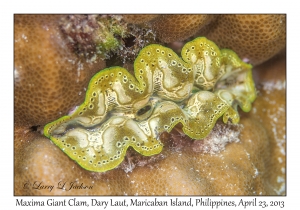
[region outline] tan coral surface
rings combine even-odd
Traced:
[[[240,15],[216,15],[192,14],[188,15],[184,14],[180,14],[176,15],[162,15],[153,17],[148,15],[129,15],[125,15],[125,20],[127,20],[131,23],[139,23],[144,22],[152,27],[160,41],[168,43],[176,41],[180,41],[197,36],[204,36],[215,42],[220,48],[229,48],[235,51],[242,58],[244,58],[254,65],[257,65],[271,58],[285,48],[286,42],[286,15],[282,14]],[[139,20],[139,22],[135,22],[134,20]]]
[[[257,79],[258,96],[255,102],[255,105],[250,113],[251,117],[263,124],[267,134],[270,144],[270,159],[268,163],[271,171],[268,173],[275,173],[268,178],[271,185],[276,186],[275,190],[277,194],[285,194],[286,166],[286,59],[286,55],[282,53],[265,63],[257,67],[254,75]]]
[[[202,27],[208,24],[214,17],[213,15],[163,15],[159,18],[158,18],[151,22],[152,27],[155,32],[156,32],[159,39],[164,42],[168,43],[176,41],[181,41],[186,39],[193,35]]]
[[[160,15],[154,14],[140,15],[130,14],[126,14],[128,15],[123,15],[124,20],[129,23],[132,23],[137,24],[146,22],[150,21],[159,16]]]
[[[239,56],[248,60],[253,64],[257,65],[269,59],[285,48],[286,42],[286,15],[275,15],[223,15],[218,18],[216,22],[210,25],[207,29],[207,33],[203,33],[203,35],[212,40],[219,46],[222,48],[229,48],[239,54]]]
[[[75,54],[66,46],[66,42],[58,27],[58,19],[62,16],[54,15],[15,15],[14,26],[14,95],[14,100],[15,124],[20,125],[43,125],[65,114],[74,106],[81,102],[85,96],[85,89],[92,75],[105,67],[105,62],[101,60],[93,61],[87,60],[80,58]]]

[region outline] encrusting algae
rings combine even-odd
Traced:
[[[84,100],[85,90],[87,95],[83,104],[67,117],[75,116],[84,105],[92,102],[89,98],[93,92],[91,87],[102,71],[91,77],[100,69],[105,68],[105,61],[96,56],[85,56],[95,52],[82,38],[86,35],[80,31],[86,29],[83,23],[72,22],[79,25],[77,32],[83,36],[74,42],[80,43],[73,48],[69,38],[73,38],[72,29],[66,34],[63,28],[72,15],[53,16],[41,15],[15,15],[15,40],[23,42],[15,42],[15,53],[20,55],[15,61],[15,98],[14,179],[14,195],[21,195],[285,195],[285,55],[278,56],[264,64],[253,68],[253,76],[257,90],[257,97],[250,112],[236,112],[238,105],[234,103],[228,119],[226,124],[216,119],[203,139],[194,137],[184,130],[185,125],[181,122],[149,133],[165,147],[157,155],[145,156],[129,146],[122,162],[111,170],[106,168],[105,172],[92,172],[81,167],[41,133],[41,129],[48,123],[68,113],[70,109]],[[232,81],[248,81],[246,72],[251,72],[251,65],[242,64],[244,70],[232,76],[237,80],[219,78],[206,89],[202,79],[187,81],[193,87],[188,98],[183,95],[171,95],[172,84],[177,80],[181,83],[181,77],[172,73],[174,66],[162,64],[161,75],[167,74],[173,76],[170,83],[163,83],[164,79],[155,84],[155,89],[146,94],[149,89],[143,88],[142,82],[152,84],[144,78],[140,80],[137,67],[136,63],[134,76],[121,67],[114,67],[102,72],[103,77],[111,70],[120,71],[139,89],[145,91],[144,97],[148,104],[138,103],[141,93],[134,95],[135,89],[131,92],[129,81],[123,86],[117,84],[116,77],[109,77],[105,84],[120,87],[130,97],[135,99],[135,107],[120,106],[122,99],[112,91],[104,94],[116,99],[119,104],[104,97],[104,103],[108,104],[106,114],[99,125],[103,127],[111,118],[118,119],[128,118],[139,126],[143,120],[147,124],[155,112],[162,113],[154,107],[172,101],[175,113],[180,109],[182,116],[186,116],[189,124],[193,116],[185,112],[197,107],[192,99],[201,92],[212,94],[222,100],[224,96],[216,93],[225,90],[238,101],[243,99],[240,93],[229,87],[236,87]],[[66,127],[62,126],[54,132],[58,139],[73,130],[95,131],[98,127],[86,128],[74,117]],[[139,22],[127,25],[137,31],[144,30],[145,21],[158,20],[162,15],[150,15]],[[148,49],[157,46],[172,53],[178,64],[194,66],[184,59],[184,48],[182,52],[183,61],[173,51],[160,45],[149,45]],[[207,27],[204,31],[212,33],[215,29],[226,25],[208,25],[221,17],[213,15],[211,22],[207,21]],[[84,32],[91,32],[95,24],[93,17],[82,16],[78,18],[91,23],[92,27]],[[280,37],[270,33],[269,40],[281,40],[276,44],[280,49],[283,30],[279,31]],[[67,97],[57,100],[56,94],[61,95],[60,89],[66,91],[65,85],[69,87]],[[65,74],[61,58],[72,61]],[[258,26],[264,29],[264,21],[258,22],[269,15],[256,17]],[[273,15],[274,24],[278,18],[285,24],[285,19],[280,15]],[[67,190],[72,186],[86,186],[80,190]],[[73,88],[71,80],[78,80],[78,88]],[[166,113],[166,122],[170,122],[172,113]],[[65,183],[65,190],[58,188],[57,183]],[[43,59],[38,59],[43,52],[47,52],[50,57],[42,56]],[[142,57],[142,52],[147,52],[147,46],[141,52],[135,61]],[[149,31],[150,23],[145,30],[155,35],[156,31]],[[125,60],[119,55],[127,55],[120,50],[116,55]],[[265,61],[267,57],[262,56],[257,63]],[[91,68],[80,68],[80,63],[84,66],[88,64]],[[65,77],[66,73],[74,73],[73,77]],[[72,97],[80,101],[68,103]],[[138,35],[134,41],[144,41]],[[216,52],[227,52],[216,47]],[[231,21],[243,18],[238,15]],[[35,47],[44,44],[43,50]],[[243,111],[250,111],[252,100],[249,107]],[[65,123],[60,121],[63,117],[53,122]],[[102,132],[109,132],[108,128],[104,128]],[[35,65],[25,65],[29,61]],[[47,186],[55,186],[51,191]],[[200,82],[200,87],[196,85],[195,81]],[[206,36],[205,32],[197,36]],[[44,75],[42,84],[40,75]],[[27,100],[30,94],[33,100]],[[246,18],[243,24],[247,27]],[[254,60],[248,57],[251,64]],[[201,78],[207,79],[209,74]],[[90,117],[87,110],[85,116]],[[25,90],[30,92],[22,95]],[[83,48],[77,48],[81,43]],[[143,46],[139,44],[136,50]],[[26,51],[31,53],[24,56]],[[33,188],[38,185],[41,189]],[[226,104],[230,96],[225,99]],[[86,82],[91,81],[88,87]],[[113,121],[119,123],[120,119]],[[223,45],[218,46],[232,48]],[[30,83],[25,82],[30,79]]]

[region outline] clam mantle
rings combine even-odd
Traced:
[[[245,112],[250,111],[252,102],[256,99],[256,91],[252,76],[252,66],[243,62],[234,52],[228,49],[220,49],[211,41],[203,37],[199,37],[185,44],[181,52],[182,59],[169,48],[155,44],[149,45],[141,50],[134,63],[134,76],[122,67],[111,67],[98,72],[91,80],[88,87],[85,100],[74,113],[62,117],[57,120],[46,125],[44,129],[44,135],[50,139],[71,158],[75,160],[78,164],[87,170],[101,172],[113,169],[123,161],[127,148],[131,147],[144,156],[151,156],[161,152],[163,145],[159,138],[160,134],[165,131],[170,132],[176,124],[181,123],[184,134],[196,140],[203,139],[209,134],[218,119],[222,116],[224,124],[230,121],[235,124],[239,122],[238,106]]]

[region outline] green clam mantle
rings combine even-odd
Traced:
[[[160,134],[165,131],[170,132],[176,124],[181,123],[185,134],[194,139],[202,139],[209,134],[219,117],[223,116],[223,123],[230,121],[235,124],[239,122],[238,106],[245,112],[250,111],[252,102],[256,99],[256,92],[252,76],[251,65],[244,63],[233,51],[226,49],[221,50],[211,41],[202,36],[185,44],[181,52],[182,58],[178,57],[171,49],[155,44],[150,45],[141,50],[134,63],[135,76],[130,75],[127,70],[121,67],[112,67],[101,71],[92,78],[89,84],[85,100],[74,113],[47,124],[44,129],[45,136],[49,138],[71,158],[84,168],[91,171],[103,172],[114,168],[122,162],[128,147],[132,147],[142,155],[149,156],[160,153],[163,145],[159,139]]]

